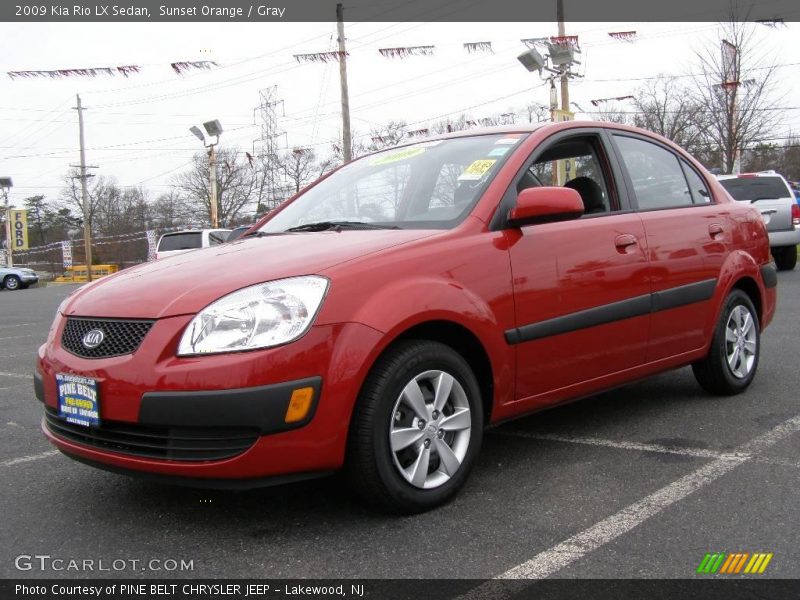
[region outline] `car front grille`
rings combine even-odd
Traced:
[[[135,352],[155,321],[145,320],[89,319],[85,318],[68,317],[61,339],[62,346],[71,353],[84,358],[102,358],[125,355]],[[83,343],[84,335],[93,330],[99,330],[103,332],[103,341],[97,346],[93,348],[87,348]]]
[[[45,423],[49,431],[57,437],[83,445],[124,454],[142,457],[182,461],[201,461],[222,460],[236,456],[247,450],[257,441],[259,434],[256,428],[186,427],[149,426],[133,423],[106,421],[97,427],[87,427],[70,423],[59,417],[55,409],[48,407],[45,413]]]

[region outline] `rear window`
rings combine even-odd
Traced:
[[[780,177],[738,177],[734,178],[719,180],[721,184],[731,195],[735,200],[750,201],[765,199],[789,198],[793,197],[788,187]]]
[[[187,232],[181,233],[167,234],[162,237],[159,243],[158,249],[159,253],[165,251],[182,250],[200,248],[202,245],[202,232]]]

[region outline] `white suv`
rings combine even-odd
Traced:
[[[745,173],[737,175],[718,175],[721,184],[735,200],[755,204],[760,211],[767,227],[772,255],[779,270],[794,270],[797,260],[797,247],[800,242],[800,205],[797,204],[793,193],[785,178],[773,171],[765,171],[756,173]]]
[[[203,229],[201,230],[185,230],[167,233],[163,234],[159,240],[156,253],[156,260],[191,250],[212,246],[224,243],[227,239],[230,229]]]

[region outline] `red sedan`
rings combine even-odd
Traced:
[[[44,404],[43,432],[65,455],[101,468],[196,486],[255,486],[345,470],[355,490],[369,500],[406,513],[425,510],[445,502],[463,485],[478,455],[484,426],[614,387],[662,371],[691,364],[699,384],[712,394],[736,394],[747,389],[757,371],[761,333],[774,316],[777,279],[764,224],[757,209],[736,203],[696,160],[667,140],[638,129],[604,123],[571,122],[501,130],[464,132],[383,151],[351,162],[313,184],[236,241],[128,269],[79,289],[62,303],[37,361],[35,393]]]

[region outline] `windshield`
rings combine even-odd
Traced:
[[[792,195],[788,187],[780,177],[736,177],[719,181],[731,195],[734,199],[742,201],[751,201],[765,199],[792,198]]]
[[[260,232],[272,233],[294,230],[322,230],[327,223],[330,227],[345,225],[349,228],[370,228],[449,229],[464,219],[507,157],[527,134],[496,134],[423,142],[379,152],[348,164],[300,196],[261,227]],[[323,224],[315,229],[311,224]]]

